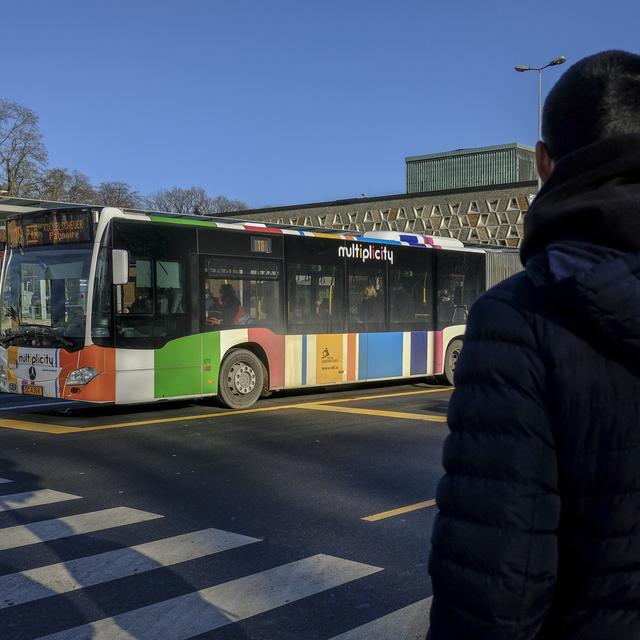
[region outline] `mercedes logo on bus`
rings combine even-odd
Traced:
[[[30,380],[33,381],[36,379],[36,370],[34,366],[30,366],[28,372]]]

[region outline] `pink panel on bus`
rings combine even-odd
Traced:
[[[280,388],[284,387],[284,369],[285,347],[285,339],[283,335],[276,334],[268,329],[260,328],[248,328],[248,338],[250,342],[254,342],[260,345],[264,350],[268,359],[270,376],[269,383],[269,388]]]
[[[358,336],[357,334],[348,334],[347,342],[348,346],[347,363],[347,381],[357,381],[357,366],[356,351]]]
[[[443,365],[443,331],[434,331],[434,358],[433,362],[434,368],[434,374],[442,374],[444,370]]]

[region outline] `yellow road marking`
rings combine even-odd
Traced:
[[[52,434],[62,434],[71,432],[75,432],[77,428],[60,425],[41,423],[18,420],[0,418],[0,427],[19,430],[40,432]]]
[[[446,417],[439,415],[432,415],[402,412],[369,409],[348,407],[340,407],[324,404],[317,403],[317,404],[310,403],[308,404],[298,405],[298,408],[311,410],[368,415],[383,417],[434,422],[446,422]]]
[[[453,387],[445,387],[443,388],[422,390],[394,393],[382,394],[367,396],[352,397],[348,398],[325,400],[313,404],[325,404],[332,403],[351,402],[361,400],[370,400],[391,397],[398,397],[402,396],[424,394],[448,392],[453,391]]]
[[[0,419],[0,427],[4,427],[21,430],[38,431],[49,433],[77,433],[81,432],[114,429],[138,426],[189,421],[206,418],[211,418],[251,413],[274,411],[282,409],[294,408],[300,405],[281,405],[277,406],[240,410],[232,410],[213,413],[167,418],[162,418],[128,422],[102,425],[84,426],[73,427],[43,423],[35,423],[12,420],[8,420]],[[51,432],[50,429],[56,429]]]
[[[92,431],[106,430],[160,424],[165,424],[229,416],[293,409],[312,409],[330,411],[367,414],[418,420],[445,422],[446,418],[439,416],[426,416],[419,414],[396,412],[388,412],[364,409],[354,409],[343,407],[330,407],[325,405],[347,402],[411,395],[435,393],[449,391],[453,388],[439,388],[414,391],[324,400],[311,403],[306,402],[245,409],[220,411],[213,413],[151,419],[111,424],[87,426],[69,426],[0,418],[0,428],[39,432],[59,435]]]
[[[436,500],[434,499],[429,500],[402,507],[384,512],[361,518],[363,521],[373,522],[410,512],[436,505]]]

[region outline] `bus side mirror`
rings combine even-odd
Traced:
[[[119,249],[112,249],[112,281],[114,285],[123,285],[127,283],[129,278],[129,260],[128,251]]]

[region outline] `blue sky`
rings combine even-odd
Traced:
[[[599,50],[615,48],[639,52],[640,3],[623,0],[583,0],[523,2],[500,0],[436,2],[432,0],[26,0],[2,3],[0,47],[0,97],[25,105],[38,113],[51,165],[80,170],[94,181],[122,180],[144,195],[171,186],[202,186],[211,194],[241,199],[253,208],[404,192],[404,157],[460,148],[516,142],[533,145],[536,137],[536,73],[516,74],[514,64],[541,66],[560,54],[569,58],[566,66],[547,69],[543,75],[543,94],[570,63]]]

